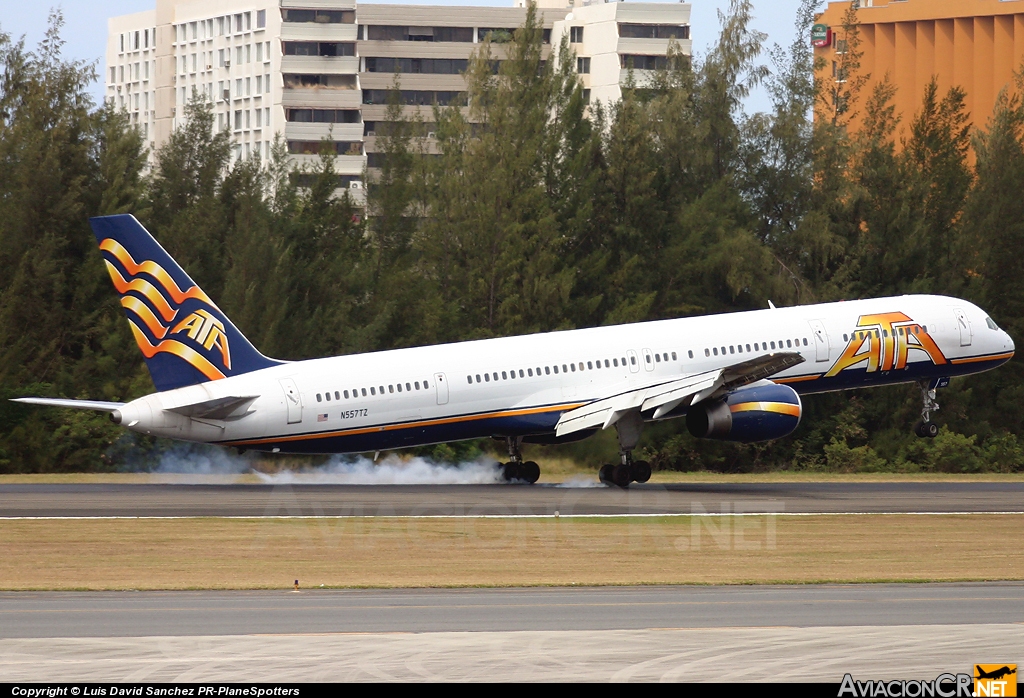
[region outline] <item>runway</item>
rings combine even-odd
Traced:
[[[236,517],[301,516],[425,516],[584,515],[743,513],[949,513],[1024,512],[1024,482],[787,483],[635,485],[624,491],[617,488],[503,485],[328,485],[26,484],[0,484],[0,517],[174,517],[225,516]]]
[[[983,584],[855,585],[748,587],[682,587],[268,592],[0,593],[0,681],[49,680],[113,681],[508,680],[680,680],[703,681],[782,680],[839,681],[847,671],[859,679],[930,679],[942,672],[969,672],[973,662],[1020,662],[1024,638],[1024,585],[1017,583]]]

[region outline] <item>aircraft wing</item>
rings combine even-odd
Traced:
[[[689,375],[657,385],[646,386],[605,398],[596,400],[573,410],[563,413],[556,426],[556,436],[562,436],[583,430],[609,427],[630,410],[648,411],[654,410],[653,418],[657,419],[672,411],[685,402],[689,405],[726,391],[764,379],[803,362],[804,358],[797,352],[768,354],[720,369]]]
[[[30,397],[23,398],[15,398],[11,401],[27,404],[30,404],[57,407],[92,410],[104,412],[111,412],[123,406],[126,403],[85,400],[65,399]]]

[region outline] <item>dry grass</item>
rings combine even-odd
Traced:
[[[0,520],[0,589],[100,589],[285,588],[298,578],[304,586],[355,587],[753,583],[1024,579],[1024,554],[1018,542],[1024,515],[870,516],[577,519],[353,519],[281,520],[261,519],[113,520]]]

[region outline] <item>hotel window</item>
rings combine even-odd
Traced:
[[[590,63],[591,59],[588,57],[578,57],[577,60],[577,72],[581,74],[588,74],[591,72],[590,67]]]
[[[583,43],[583,27],[570,27],[570,43]]]
[[[266,24],[266,10],[258,10],[256,23],[257,29],[265,28]]]

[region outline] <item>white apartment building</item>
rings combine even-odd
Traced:
[[[462,72],[476,45],[492,32],[509,33],[525,19],[525,0],[517,0],[508,8],[366,4],[357,8],[355,0],[157,0],[154,10],[109,19],[105,75],[107,99],[126,111],[155,151],[182,121],[184,106],[195,91],[213,102],[217,130],[230,132],[234,158],[267,157],[276,134],[282,134],[297,165],[315,161],[323,137],[335,142],[340,187],[360,179],[368,161],[373,166],[375,126],[384,116],[384,97],[397,69],[401,74],[403,100],[412,111],[455,98],[467,88]],[[673,39],[686,54],[690,53],[690,3],[606,2],[602,0],[539,0],[546,42],[557,50],[562,34],[568,34],[585,90],[591,100],[617,101],[630,66],[639,85],[647,72],[660,66]]]
[[[552,24],[553,45],[558,48],[561,35],[569,34],[571,49],[577,54],[577,71],[592,102],[615,103],[622,97],[621,86],[627,82],[630,68],[636,85],[641,86],[649,79],[651,72],[664,67],[670,44],[674,40],[682,54],[691,55],[690,21],[691,3],[594,2],[585,0],[570,9],[564,18]]]

